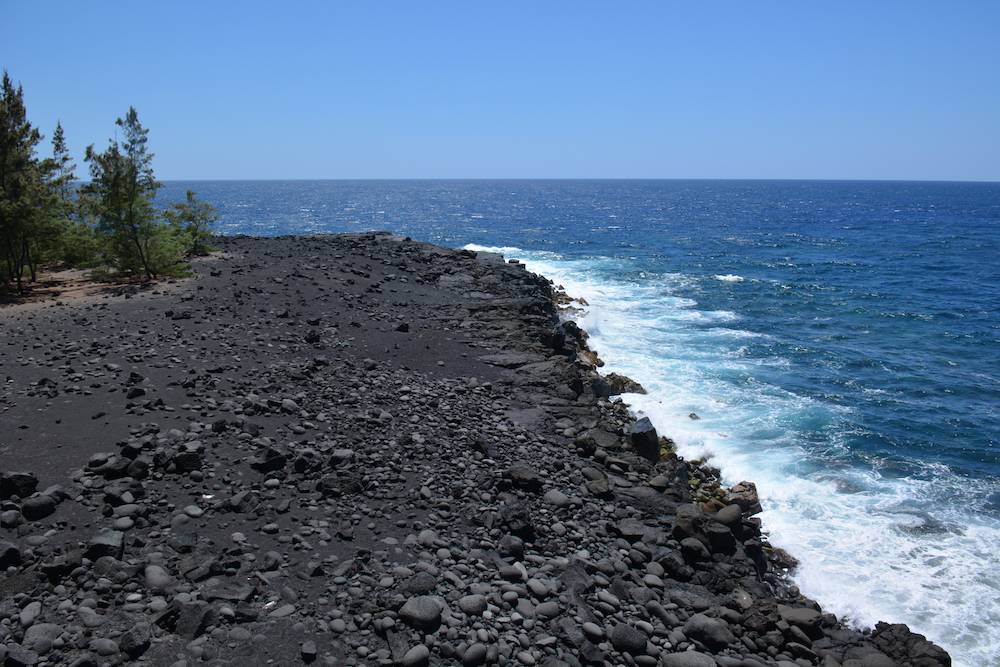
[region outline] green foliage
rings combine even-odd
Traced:
[[[72,218],[74,213],[73,183],[74,165],[67,149],[62,125],[57,122],[52,141],[53,156],[36,162],[39,177],[36,183],[35,193],[36,197],[31,210],[32,233],[29,241],[32,281],[36,278],[38,264],[60,260],[63,254],[64,236],[73,224]]]
[[[23,293],[26,282],[35,281],[40,265],[54,262],[99,269],[103,275],[136,276],[149,280],[162,276],[187,275],[186,257],[208,253],[209,226],[217,219],[213,208],[188,191],[186,200],[161,213],[153,204],[160,184],[156,181],[148,144],[148,130],[141,124],[134,108],[115,122],[121,137],[110,140],[105,150],[98,152],[92,145],[85,149],[91,180],[77,190],[74,183],[75,167],[69,153],[63,128],[57,124],[52,137],[52,157],[41,159],[35,155],[42,136],[28,121],[21,86],[16,86],[5,71],[0,90],[0,289],[12,287]]]
[[[90,268],[96,268],[101,265],[104,255],[104,246],[93,225],[86,224],[85,222],[67,221],[63,229],[53,255],[52,260],[71,267]]]
[[[218,219],[214,207],[210,204],[197,199],[195,192],[189,190],[186,194],[186,201],[182,203],[177,203],[167,210],[164,215],[179,237],[183,239],[185,246],[185,254],[189,256],[201,256],[206,255],[211,251],[206,242],[211,236],[210,226]]]
[[[85,207],[94,215],[98,232],[107,238],[109,251],[109,259],[116,270],[129,274],[141,274],[152,280],[180,258],[169,258],[163,248],[153,247],[161,241],[161,235],[157,233],[158,217],[153,205],[153,198],[160,185],[155,179],[152,167],[152,155],[148,150],[148,131],[140,123],[135,109],[131,106],[124,119],[120,118],[116,121],[124,136],[123,142],[111,139],[106,150],[98,153],[91,144],[86,150],[86,160],[89,164],[91,180],[81,191]],[[160,262],[153,262],[154,255]]]
[[[190,266],[183,259],[189,247],[187,236],[178,232],[171,225],[159,224],[154,228],[152,237],[147,245],[147,249],[150,265],[155,268],[156,275],[163,277],[181,277],[190,275]]]
[[[15,284],[19,292],[23,290],[25,268],[31,265],[33,227],[36,222],[35,207],[41,195],[41,168],[35,157],[36,148],[42,137],[27,119],[22,86],[15,86],[5,70],[0,85],[0,265],[0,284],[7,286]]]

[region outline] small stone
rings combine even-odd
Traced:
[[[488,648],[483,642],[476,642],[468,647],[462,657],[462,664],[466,667],[476,667],[485,663],[487,658]]]
[[[571,504],[571,500],[567,495],[556,489],[552,489],[545,493],[543,497],[543,501],[556,507],[565,507]]]
[[[317,658],[318,652],[315,641],[309,640],[304,642],[303,642],[300,648],[300,654],[304,662],[309,663],[313,662]]]
[[[605,634],[604,630],[598,624],[591,622],[584,622],[581,628],[585,635],[586,635],[594,640],[601,640],[604,638]]]
[[[161,593],[166,591],[171,587],[173,582],[172,578],[162,566],[152,564],[145,567],[145,580],[146,586],[151,592]]]
[[[41,612],[42,607],[41,602],[36,600],[28,603],[24,608],[22,608],[18,616],[18,619],[21,626],[26,628],[30,627]]]
[[[459,599],[458,604],[459,608],[466,614],[472,616],[479,616],[486,610],[487,604],[487,600],[485,596],[481,595],[468,595]]]
[[[285,604],[275,609],[268,614],[269,617],[274,618],[283,618],[295,613],[296,609],[295,605],[289,604]]]
[[[678,653],[665,653],[660,655],[661,667],[716,667],[717,663],[711,656],[695,651],[687,651]]]
[[[535,607],[535,614],[543,618],[553,618],[557,616],[561,613],[561,609],[559,603],[555,601],[548,601],[540,604]]]
[[[413,627],[426,632],[435,632],[440,625],[443,608],[442,604],[437,598],[430,596],[419,596],[409,598],[400,610],[399,615],[405,622]]]
[[[535,578],[530,578],[527,583],[527,587],[535,597],[541,599],[547,597],[549,594],[549,587],[547,586],[540,580]]]
[[[102,656],[111,656],[119,653],[119,645],[113,640],[106,638],[99,638],[91,641],[91,649]]]
[[[420,644],[411,648],[405,653],[400,661],[400,665],[404,667],[424,667],[429,664],[430,650],[426,645]]]
[[[611,630],[609,638],[612,644],[618,651],[628,653],[632,655],[640,655],[645,653],[647,639],[644,633],[632,626],[625,623],[620,623]]]
[[[84,606],[77,607],[77,614],[84,626],[90,628],[94,628],[99,627],[105,623],[105,618],[99,614],[92,608]]]

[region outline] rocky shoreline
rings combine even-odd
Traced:
[[[851,629],[798,593],[786,572],[795,562],[762,536],[756,492],[750,481],[724,489],[715,469],[677,458],[646,420],[636,421],[613,395],[638,388],[621,377],[603,377],[583,331],[559,315],[563,296],[549,282],[496,255],[447,249],[385,234],[216,240],[219,254],[196,264],[196,277],[179,283],[0,308],[0,360],[6,378],[0,397],[0,665],[234,664],[427,665],[626,665],[696,667],[951,665],[948,653],[901,625],[880,624],[868,633]]]

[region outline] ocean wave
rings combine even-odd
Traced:
[[[462,249],[478,252],[483,252],[500,254],[509,259],[523,259],[546,260],[557,261],[563,259],[562,255],[551,251],[537,250],[526,250],[521,248],[510,246],[486,246],[472,243],[462,246]]]
[[[718,274],[713,276],[717,280],[723,282],[737,283],[746,280],[742,276],[731,274]]]
[[[688,458],[710,457],[730,484],[745,479],[756,481],[765,509],[761,518],[772,542],[789,550],[802,562],[794,577],[802,591],[821,602],[825,608],[864,628],[879,620],[907,623],[957,654],[955,665],[989,664],[1000,652],[1000,639],[984,641],[1000,621],[999,584],[992,580],[1000,565],[994,546],[1000,541],[1000,522],[994,517],[973,518],[968,511],[997,490],[958,476],[945,466],[915,474],[884,476],[877,465],[860,466],[845,442],[850,436],[850,409],[790,392],[756,379],[762,361],[747,354],[740,341],[755,334],[723,326],[738,313],[702,309],[694,300],[677,293],[690,285],[688,276],[660,274],[621,280],[625,266],[611,258],[571,260],[508,249],[507,254],[525,262],[528,269],[543,274],[590,304],[577,318],[607,366],[603,370],[623,373],[642,383],[650,393],[624,397],[632,411],[649,417],[661,432],[676,440],[679,453]],[[787,367],[789,360],[776,357],[766,367]],[[827,438],[807,447],[807,437]]]

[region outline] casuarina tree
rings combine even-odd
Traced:
[[[197,199],[195,192],[188,190],[186,194],[186,201],[175,204],[164,212],[165,217],[174,229],[175,234],[184,242],[186,255],[195,256],[206,255],[210,250],[207,245],[207,241],[211,234],[210,225],[218,219],[215,209],[211,204]]]
[[[36,147],[42,136],[27,119],[22,87],[15,85],[5,70],[0,85],[0,243],[1,285],[15,284],[19,292],[23,291],[24,269],[30,260],[33,214],[39,174],[39,166],[35,156]]]
[[[159,212],[154,208],[153,200],[160,183],[156,181],[152,165],[153,154],[148,150],[148,130],[141,125],[135,108],[131,106],[125,117],[115,121],[122,134],[122,140],[112,139],[104,152],[97,152],[92,145],[87,148],[85,158],[89,165],[92,181],[82,188],[86,208],[95,216],[97,232],[108,242],[108,262],[119,271],[128,274],[140,274],[149,280],[174,270],[180,258],[180,244],[160,221]]]

